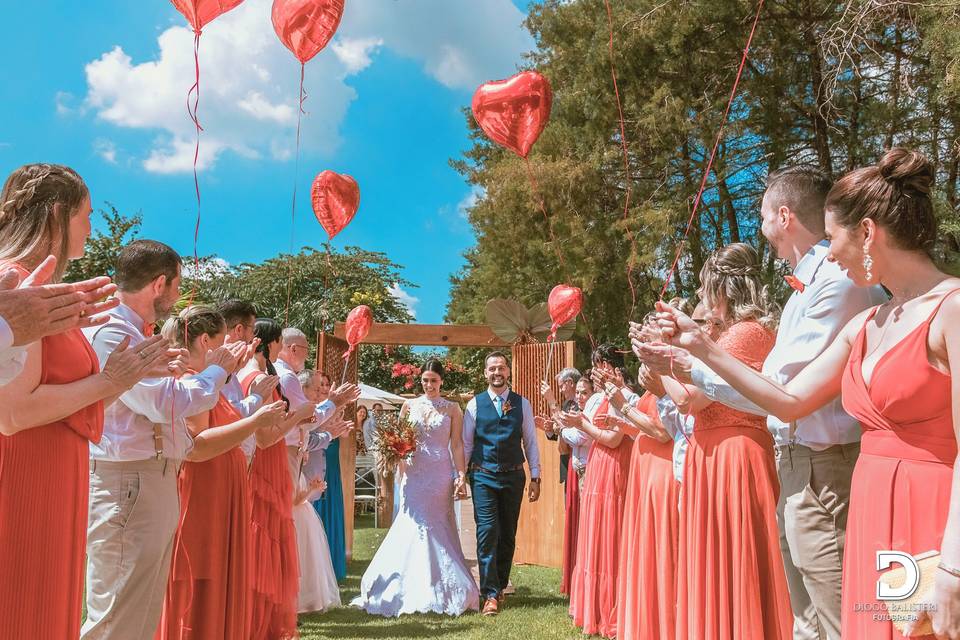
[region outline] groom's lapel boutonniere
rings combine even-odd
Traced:
[[[511,410],[512,406],[509,400],[506,400],[502,406],[503,415],[507,415]]]

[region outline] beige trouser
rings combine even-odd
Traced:
[[[86,589],[87,618],[80,635],[85,640],[152,640],[159,624],[171,561],[173,542],[180,513],[176,479],[178,463],[172,460],[152,459],[132,462],[110,462],[91,460]]]
[[[781,487],[777,513],[781,546],[795,620],[794,627],[794,640],[840,640],[840,626],[842,561],[852,474],[859,452],[859,443],[835,446],[823,451],[816,451],[801,445],[786,445],[777,447],[777,464]]]

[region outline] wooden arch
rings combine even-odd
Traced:
[[[530,400],[535,415],[547,415],[547,408],[539,393],[540,382],[544,377],[549,348],[547,344],[511,344],[501,339],[486,325],[440,325],[375,323],[363,344],[511,349],[512,359],[512,384],[515,391]],[[559,455],[556,443],[548,441],[542,432],[538,432],[542,482],[540,500],[536,503],[523,502],[519,524],[515,559],[517,563],[561,567],[564,523],[564,499],[563,486],[559,481]],[[341,473],[343,478],[348,558],[352,553],[353,527],[353,495],[356,448],[355,441],[341,446]],[[321,333],[318,337],[318,368],[340,374],[343,364],[342,356],[346,348],[344,323],[336,323],[333,335]],[[556,343],[548,378],[553,381],[562,368],[574,366],[574,342]],[[475,557],[469,551],[475,543],[471,504],[467,502],[462,510],[462,539],[467,557]],[[346,379],[357,382],[356,357]]]

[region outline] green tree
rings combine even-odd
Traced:
[[[527,26],[537,42],[526,63],[548,77],[555,92],[551,119],[529,157],[529,164],[489,142],[467,114],[473,146],[451,164],[484,193],[469,213],[477,244],[466,253],[466,267],[453,277],[448,320],[482,322],[486,301],[495,297],[513,297],[526,304],[542,302],[555,284],[565,281],[585,289],[584,313],[576,335],[583,350],[589,338],[625,343],[626,319],[642,315],[657,297],[681,239],[724,112],[757,5],[755,0],[692,0],[680,3],[634,0],[612,3],[616,67],[629,149],[626,169],[610,72],[607,15],[603,0],[545,0],[532,4]],[[764,255],[767,282],[784,295],[780,265],[758,232],[757,212],[765,174],[787,164],[813,164],[835,176],[874,160],[891,144],[918,148],[934,161],[938,177],[943,259],[957,250],[960,101],[956,100],[960,39],[955,28],[960,2],[949,0],[941,3],[805,0],[772,0],[766,4],[699,211],[666,296],[694,296],[701,265],[712,249],[735,240],[753,243]],[[539,195],[532,194],[528,170],[537,178]],[[624,216],[627,188],[631,205]],[[542,196],[546,217],[536,204]]]

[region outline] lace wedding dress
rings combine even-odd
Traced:
[[[454,517],[453,484],[455,473],[450,450],[450,418],[439,413],[453,404],[443,399],[431,400],[422,395],[409,404],[410,419],[421,435],[422,443],[404,470],[399,488],[400,496],[399,513],[362,578],[360,594],[351,604],[372,614],[393,617],[403,614],[432,612],[456,616],[479,607],[479,591],[464,558]]]

